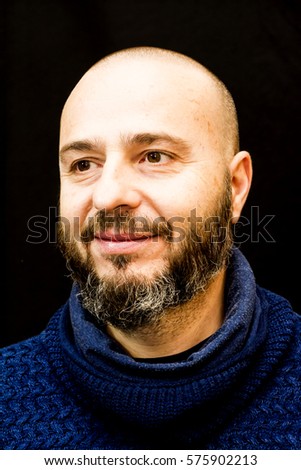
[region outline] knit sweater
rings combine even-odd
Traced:
[[[137,361],[124,353],[81,306],[77,293],[77,286],[73,287],[69,300],[57,311],[42,334],[1,350],[1,360],[4,400],[1,437],[3,449],[234,449],[301,449],[301,340],[301,317],[293,311],[287,300],[258,286],[248,262],[240,251],[235,249],[227,272],[225,320],[222,326],[198,350],[194,350],[186,357],[174,362],[149,362]]]

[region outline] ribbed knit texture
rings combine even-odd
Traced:
[[[94,324],[88,313],[81,308],[74,285],[69,301],[54,315],[46,329],[38,336],[3,349],[1,353],[1,374],[4,379],[4,404],[1,425],[2,449],[13,449],[301,449],[301,317],[292,311],[290,304],[283,298],[257,286],[250,266],[240,251],[235,249],[227,275],[226,300],[226,317],[223,325],[199,351],[194,352],[184,361],[172,363],[146,363],[136,361],[122,352],[116,343]]]

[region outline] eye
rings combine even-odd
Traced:
[[[157,151],[152,151],[147,153],[142,161],[146,161],[147,163],[154,164],[162,164],[166,163],[170,160],[171,156],[170,158],[167,154]]]
[[[160,163],[162,158],[162,154],[159,152],[151,152],[146,155],[146,160],[150,163]]]
[[[93,163],[88,160],[81,160],[76,162],[75,162],[73,166],[73,170],[79,172],[84,172],[90,170]]]

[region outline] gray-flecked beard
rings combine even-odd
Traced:
[[[66,228],[61,227],[59,231],[59,246],[66,259],[72,278],[79,286],[79,294],[83,307],[96,317],[102,324],[109,324],[129,334],[142,328],[153,327],[160,324],[160,321],[167,311],[189,301],[202,292],[205,295],[212,281],[219,272],[227,265],[233,244],[231,230],[231,189],[228,183],[224,196],[215,209],[214,215],[205,219],[209,221],[209,226],[204,225],[202,229],[190,228],[182,242],[173,242],[170,236],[172,229],[167,222],[160,224],[160,235],[166,239],[168,250],[165,260],[166,266],[164,270],[155,274],[151,279],[139,274],[135,275],[131,270],[131,264],[136,259],[133,255],[107,256],[117,272],[114,276],[98,276],[89,248],[89,244],[94,235],[95,223],[99,231],[107,216],[101,210],[95,219],[93,228],[91,224],[82,231],[82,238],[85,242],[87,257],[85,261],[75,242],[66,243]],[[122,229],[126,231],[127,219],[122,216]],[[118,227],[118,215],[112,223],[115,231]]]

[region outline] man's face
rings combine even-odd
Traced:
[[[209,219],[218,215],[226,197],[226,213],[228,218],[231,204],[231,186],[225,184],[228,175],[218,139],[217,131],[214,127],[215,97],[208,81],[204,80],[203,92],[196,96],[192,83],[182,86],[186,79],[185,74],[179,66],[169,67],[162,65],[156,69],[145,61],[144,65],[132,63],[128,75],[116,65],[115,70],[93,71],[80,84],[69,100],[63,114],[60,145],[60,162],[61,184],[60,208],[64,233],[61,237],[66,250],[74,254],[83,265],[87,262],[98,278],[107,281],[131,282],[140,279],[149,284],[159,275],[167,270],[174,259],[179,258],[187,246],[187,236],[194,239],[198,247],[203,236],[204,223],[216,225],[216,219]]]

